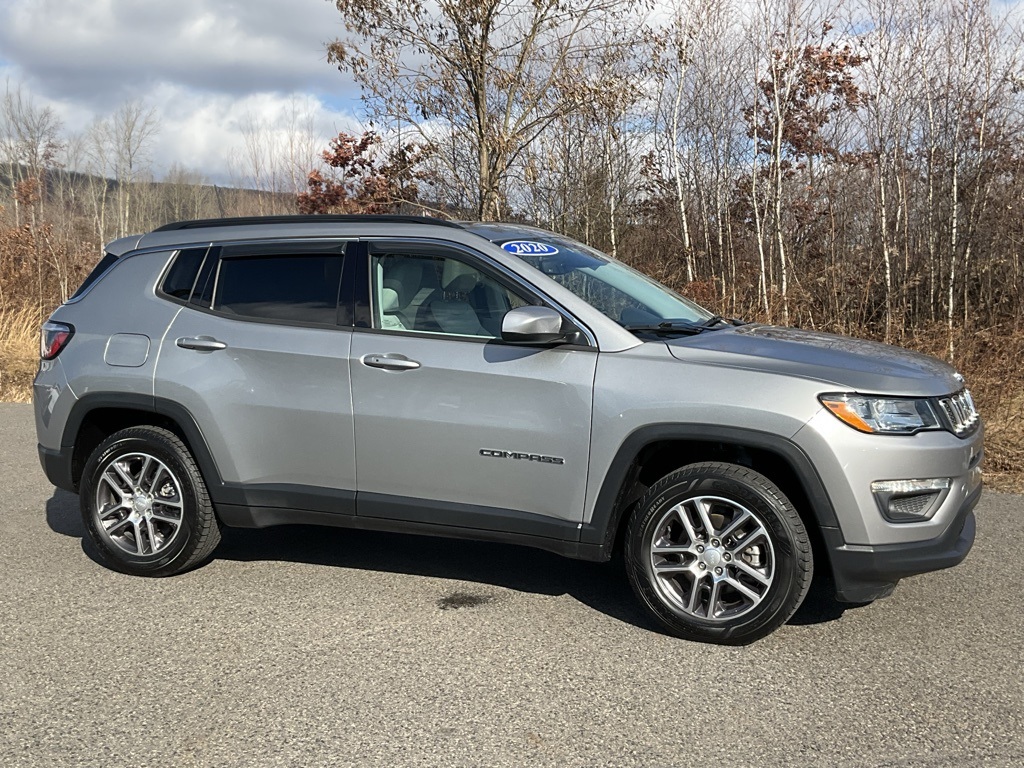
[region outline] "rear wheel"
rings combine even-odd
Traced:
[[[80,502],[84,525],[105,564],[116,570],[140,576],[168,576],[195,566],[210,556],[220,540],[220,531],[203,479],[187,448],[177,436],[164,429],[148,426],[125,429],[110,436],[94,450],[85,467],[80,492]]]
[[[671,632],[686,639],[721,644],[745,644],[761,638],[785,623],[799,607],[810,585],[813,572],[811,546],[803,522],[785,495],[768,478],[746,467],[722,463],[703,463],[686,466],[664,477],[652,487],[637,506],[627,528],[626,557],[627,574],[635,592],[654,617]]]

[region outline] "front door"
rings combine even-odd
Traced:
[[[500,340],[501,317],[511,308],[538,302],[471,253],[452,246],[393,241],[368,242],[371,328],[353,331],[351,365],[357,456],[358,514],[475,529],[500,530],[557,538],[574,539],[584,510],[596,350],[564,347],[530,347],[507,344]]]

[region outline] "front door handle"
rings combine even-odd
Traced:
[[[361,357],[361,362],[368,367],[378,368],[388,370],[400,371],[416,369],[421,367],[420,363],[397,354],[368,354]]]
[[[215,351],[225,349],[227,344],[208,336],[200,336],[196,337],[184,337],[176,339],[176,345],[181,348],[202,351]]]

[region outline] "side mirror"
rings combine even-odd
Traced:
[[[551,308],[540,306],[525,306],[507,311],[502,320],[501,337],[505,342],[539,344],[564,340],[567,334],[562,330],[563,320],[561,315]]]

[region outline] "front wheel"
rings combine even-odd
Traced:
[[[638,504],[628,524],[626,546],[627,573],[634,591],[653,616],[670,632],[687,640],[740,646],[766,636],[787,621],[802,603],[812,580],[813,566],[810,542],[804,524],[786,496],[768,478],[748,468],[731,464],[710,462],[690,465],[675,471],[658,481]]]
[[[202,477],[186,446],[176,435],[162,428],[146,426],[126,429],[111,435],[94,450],[84,468],[80,493],[80,503],[84,525],[103,562],[113,569],[139,576],[168,576],[188,569],[210,557],[220,539],[219,526]]]

